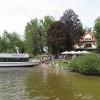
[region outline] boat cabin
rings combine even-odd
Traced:
[[[29,55],[27,54],[9,54],[4,53],[0,54],[0,62],[25,62],[29,61]]]

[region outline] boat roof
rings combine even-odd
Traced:
[[[29,58],[29,55],[26,53],[23,54],[19,53],[20,54],[14,53],[9,53],[11,54],[7,53],[0,53],[0,58]]]

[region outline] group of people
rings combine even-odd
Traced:
[[[42,64],[48,64],[52,67],[57,67],[58,66],[54,60],[53,56],[43,56],[43,58],[42,56],[40,60]]]
[[[41,63],[46,63],[44,64],[50,63],[48,62],[52,59],[51,56],[44,56],[40,58]]]
[[[57,57],[60,59],[72,59],[76,58],[76,55],[72,54],[62,54]]]

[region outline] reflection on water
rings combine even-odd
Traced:
[[[98,77],[93,77],[80,75],[75,73],[71,73],[65,70],[61,69],[50,68],[42,67],[35,67],[31,68],[1,68],[0,71],[0,100],[100,100],[100,95],[99,97],[100,91],[100,78]]]

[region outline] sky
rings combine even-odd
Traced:
[[[100,0],[0,0],[0,35],[2,35],[5,29],[6,30],[9,32],[16,32],[21,35],[25,35],[24,34],[25,27],[30,20],[36,18],[40,20],[41,19],[43,19],[43,17],[49,15],[49,16],[53,16],[56,20],[59,20],[62,15],[63,17],[63,13],[66,11],[64,10],[73,9],[74,11],[78,16],[78,17],[81,21],[83,25],[83,27],[89,27],[93,28],[95,19],[100,16]]]

